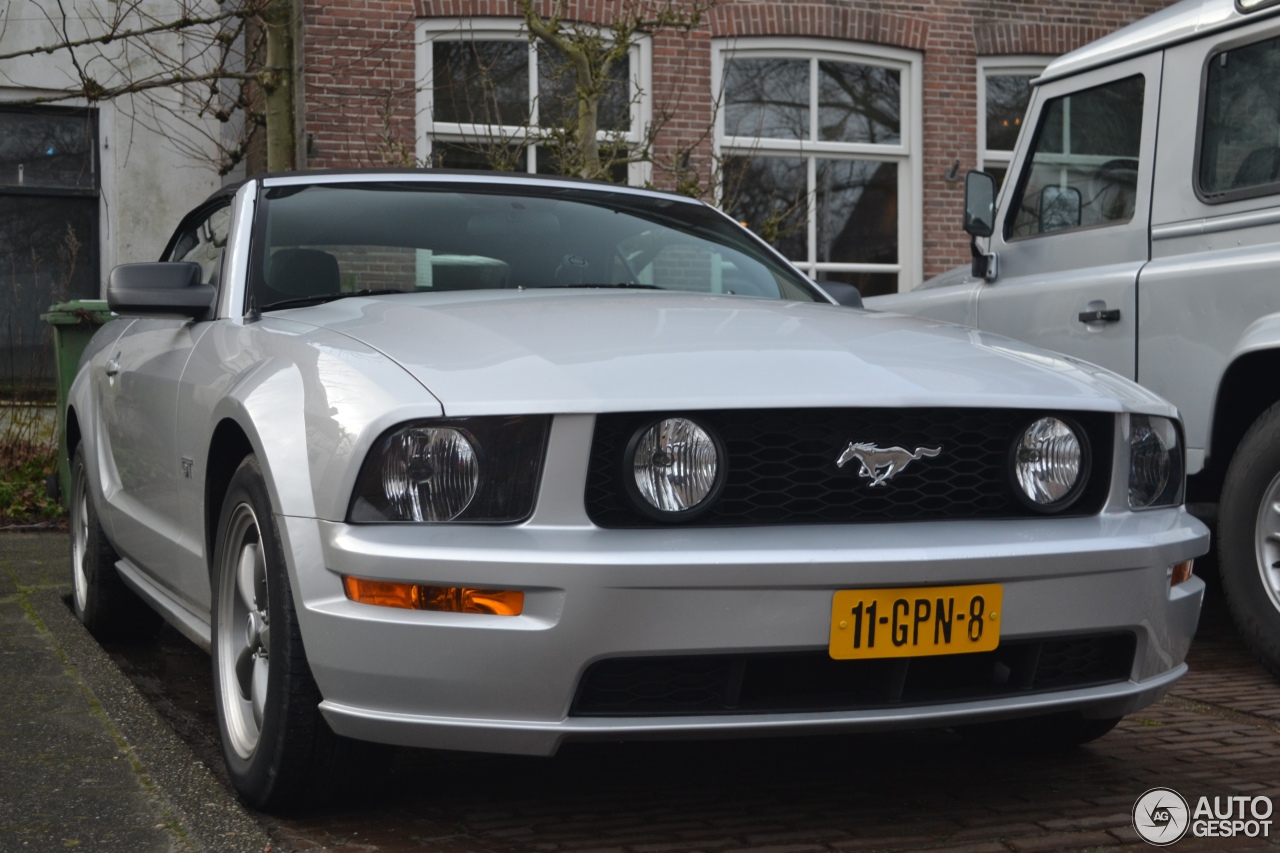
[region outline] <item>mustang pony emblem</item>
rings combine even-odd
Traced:
[[[883,485],[907,467],[910,463],[923,457],[937,457],[941,452],[941,448],[917,448],[914,453],[901,447],[882,448],[870,443],[858,443],[850,442],[837,459],[837,467],[841,468],[852,459],[857,459],[860,463],[859,476],[871,480],[870,487]]]

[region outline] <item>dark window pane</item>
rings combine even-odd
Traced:
[[[1049,101],[1045,108],[1032,157],[1026,167],[1010,236],[1026,236],[1076,228],[1129,222],[1135,209],[1145,80],[1142,76],[1136,76]]]
[[[993,75],[986,78],[986,148],[993,150],[1012,150],[1026,113],[1031,93],[1031,75]]]
[[[982,169],[996,178],[997,191],[1002,187],[1007,175],[1008,168],[1008,164],[986,164]]]
[[[727,135],[787,139],[807,139],[809,135],[809,61],[786,59],[735,59],[726,63],[724,100],[725,104],[725,131]]]
[[[803,262],[807,260],[807,181],[805,160],[801,158],[767,157],[728,157],[723,164],[723,206],[732,216],[772,245],[789,260]]]
[[[822,140],[843,142],[896,144],[900,142],[900,116],[901,100],[899,71],[882,67],[842,62],[820,61],[819,66],[819,133]]]
[[[456,169],[466,169],[527,172],[527,158],[526,149],[522,146],[481,143],[472,144],[455,142],[432,141],[431,166],[435,168]]]
[[[883,273],[836,271],[821,271],[817,273],[817,281],[833,281],[851,284],[857,287],[863,297],[884,295],[898,292],[898,275],[894,273]]]
[[[528,84],[529,46],[525,41],[434,41],[433,48],[434,121],[519,126],[526,124],[529,118],[529,91]]]
[[[33,386],[53,387],[54,363],[48,327],[39,317],[51,304],[71,299],[98,298],[99,286],[95,260],[97,199],[87,198],[50,198],[0,195],[0,291],[4,294],[0,301],[0,389],[5,395],[18,394]]]
[[[897,214],[898,167],[897,163],[854,160],[818,160],[816,206],[817,228],[817,261],[836,263],[896,263],[898,259]]]
[[[0,112],[0,185],[16,187],[96,188],[95,159],[96,139],[92,115],[88,113],[48,112]]]
[[[577,117],[576,76],[566,57],[550,45],[538,44],[539,107],[539,124],[544,127],[563,126]],[[601,98],[598,117],[599,130],[625,131],[629,129],[630,100],[628,83],[630,74],[629,58],[624,58],[610,67],[610,81]]]
[[[1209,63],[1201,147],[1200,181],[1202,190],[1211,194],[1280,182],[1280,39],[1270,39],[1216,55]]]

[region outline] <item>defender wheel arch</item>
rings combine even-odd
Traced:
[[[1261,391],[1274,386],[1274,378],[1280,371],[1280,349],[1266,349],[1244,353],[1231,363],[1223,375],[1215,402],[1205,469],[1192,483],[1192,500],[1216,501],[1220,495],[1227,468],[1241,440],[1250,427],[1264,411],[1278,400],[1275,396]]]

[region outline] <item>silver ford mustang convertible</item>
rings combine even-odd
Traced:
[[[115,318],[93,337],[68,398],[66,441],[71,462],[72,572],[76,613],[100,637],[153,633],[161,616],[211,653],[223,748],[231,780],[249,803],[275,808],[322,791],[365,742],[550,756],[567,739],[790,734],[933,726],[1025,744],[1077,744],[1105,734],[1121,716],[1156,700],[1182,675],[1204,588],[1190,570],[1209,533],[1183,510],[1183,448],[1177,412],[1158,397],[1104,370],[989,334],[841,305],[753,235],[707,204],[661,193],[574,181],[423,171],[263,177],[217,194],[182,221],[160,262],[116,267],[107,287]]]

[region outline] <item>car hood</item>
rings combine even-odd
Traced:
[[[1113,373],[998,336],[928,320],[827,305],[732,296],[607,290],[485,291],[355,298],[270,315],[324,327],[367,344],[401,365],[438,398],[449,416],[515,413],[571,413],[716,408],[854,406],[970,406],[1118,411],[1127,406],[1150,412],[1173,412],[1161,399]]]

